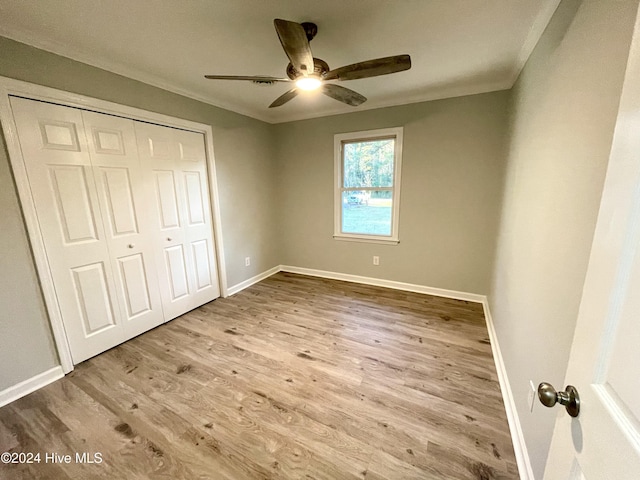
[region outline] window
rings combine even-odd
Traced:
[[[394,128],[334,135],[335,164],[335,223],[334,238],[342,240],[365,241],[380,243],[398,243],[398,230],[401,154],[403,128]]]

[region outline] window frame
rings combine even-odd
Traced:
[[[403,136],[403,127],[388,128],[338,134],[334,135],[334,233],[333,238],[337,240],[373,243],[392,244],[399,244],[399,238],[398,231],[400,211],[401,173]],[[388,139],[395,138],[394,150],[393,183],[392,187],[383,187],[347,188],[343,187],[344,166],[343,155],[343,144],[348,143],[356,143],[360,141],[367,141]],[[351,190],[388,190],[392,191],[391,235],[375,235],[360,233],[348,233],[342,232],[342,193]]]

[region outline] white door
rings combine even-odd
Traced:
[[[171,319],[212,300],[220,295],[214,249],[207,175],[205,142],[202,134],[138,122],[135,122],[138,151],[147,176],[152,180],[154,203],[152,217],[155,223],[156,258],[160,274],[163,305],[166,320]]]
[[[577,387],[581,401],[581,409],[578,418],[572,418],[559,408],[544,479],[582,479],[591,480],[640,478],[640,14],[637,21],[628,64],[605,184],[566,378],[566,383]]]
[[[18,98],[10,98],[33,199],[45,245],[49,266],[74,363],[80,362],[124,341],[124,334],[116,292],[116,281],[113,274],[91,163],[80,110]]]
[[[211,222],[204,135],[192,132],[142,123],[119,117],[12,96],[11,104],[28,179],[51,275],[73,362],[78,363],[218,297],[219,290]]]
[[[152,223],[148,213],[152,204],[138,155],[133,120],[83,110],[82,115],[84,123],[101,212],[104,220],[104,232],[118,293],[122,323],[126,339],[136,336],[164,322],[154,255],[154,244],[152,234]]]

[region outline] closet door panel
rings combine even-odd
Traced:
[[[51,195],[55,202],[55,209],[65,244],[70,245],[76,243],[98,241],[96,225],[91,199],[90,188],[87,182],[85,167],[77,165],[48,165],[47,169],[50,182],[49,186]]]
[[[117,298],[117,284],[111,265],[108,247],[81,114],[80,110],[19,98],[11,97],[11,104],[32,195],[44,243],[49,266],[74,363],[78,363],[124,341],[124,330]]]
[[[190,226],[205,225],[205,217],[204,196],[202,190],[202,182],[200,176],[200,172],[195,172],[185,171],[184,176],[185,182],[186,202],[188,217],[188,225]]]
[[[145,177],[138,154],[133,120],[85,111],[82,114],[86,130],[89,134],[88,147],[94,170],[100,207],[106,222],[106,239],[111,255],[111,260],[119,295],[121,314],[126,337],[131,338],[164,322],[164,318],[158,282],[158,272],[155,264],[153,234],[153,223],[148,219],[151,202],[149,198],[152,191],[151,180]]]
[[[153,215],[158,233],[156,244],[159,257],[158,264],[162,263],[165,273],[161,287],[166,321],[219,297],[219,293],[212,235],[205,152],[203,135],[170,128],[136,122],[135,126],[139,152],[143,165],[154,179],[156,204]]]
[[[153,307],[152,295],[149,290],[147,272],[145,266],[145,259],[141,253],[137,253],[129,256],[118,258],[119,270],[124,287],[123,288],[127,311],[127,318],[132,319],[140,315],[150,312]]]
[[[177,190],[173,171],[169,170],[154,170],[154,174],[156,179],[156,188],[157,210],[159,217],[160,230],[167,231],[174,229],[179,229],[181,226],[180,221]]]
[[[198,133],[176,130],[174,136],[180,154],[176,166],[182,176],[185,192],[184,200],[186,213],[185,239],[189,252],[190,269],[193,273],[194,279],[194,301],[200,304],[205,303],[220,295],[216,262],[213,254],[214,250],[214,240],[212,234],[210,200],[207,178],[206,155],[204,136]]]
[[[188,273],[186,268],[185,253],[182,245],[175,245],[164,249],[167,270],[171,296],[169,300],[174,301],[187,297],[190,292],[188,284]]]
[[[73,273],[73,283],[76,291],[78,303],[81,311],[82,325],[86,336],[94,335],[115,325],[114,307],[111,300],[111,296],[107,286],[105,263],[100,262],[92,264],[86,265],[70,269]]]
[[[152,197],[156,203],[149,213],[153,221],[154,237],[154,249],[158,267],[160,270],[159,281],[165,321],[176,317],[192,309],[191,293],[193,292],[193,284],[192,275],[187,270],[188,261],[184,247],[185,239],[183,227],[185,216],[183,201],[184,191],[180,172],[175,170],[174,164],[179,153],[173,138],[173,129],[154,125],[135,122],[135,128],[139,154],[145,174],[154,179]]]
[[[212,262],[211,259],[210,252],[212,248],[206,239],[192,242],[192,256],[194,261],[196,282],[196,290],[201,291],[212,286],[211,270],[210,266]]]
[[[103,189],[105,209],[109,222],[110,232],[112,237],[135,234],[139,233],[138,221],[136,209],[134,204],[131,180],[129,172],[127,168],[119,167],[99,167],[96,174],[100,177],[97,182]]]

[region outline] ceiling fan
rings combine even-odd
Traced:
[[[314,90],[319,89],[324,94],[334,99],[354,107],[360,105],[366,101],[366,97],[350,89],[328,82],[335,80],[339,81],[361,79],[394,73],[410,69],[411,65],[410,56],[406,54],[375,59],[356,63],[331,70],[326,62],[318,58],[313,57],[309,43],[317,33],[317,25],[308,22],[300,23],[279,19],[274,19],[274,25],[283,48],[290,61],[286,69],[287,78],[283,78],[267,76],[249,76],[205,75],[206,79],[225,80],[242,80],[251,81],[257,84],[273,84],[277,82],[295,83],[294,87],[276,99],[268,108],[281,106],[297,96],[300,90]]]

